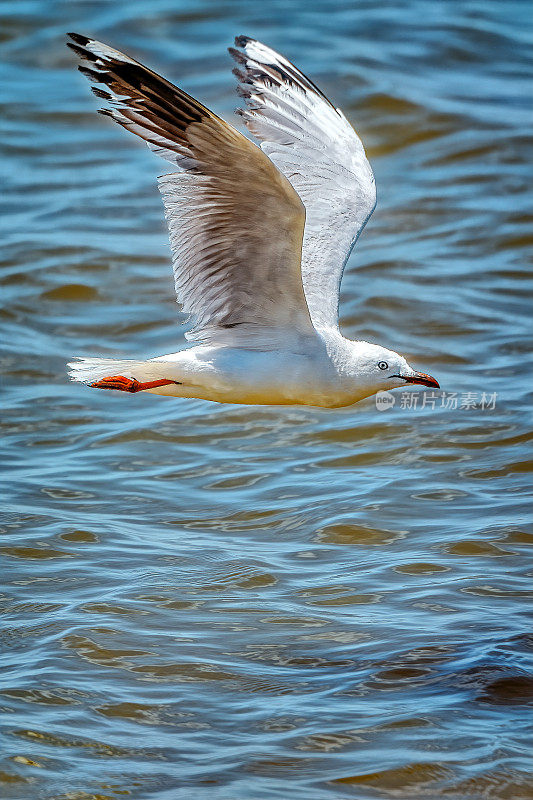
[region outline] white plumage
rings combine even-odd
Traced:
[[[285,59],[263,44],[246,37],[237,37],[238,48],[229,49],[239,65],[234,71],[240,82],[239,92],[246,100],[247,108],[239,112],[251,133],[261,141],[261,148],[289,180],[306,206],[306,220],[302,256],[302,274],[306,297],[314,325],[338,328],[338,298],[343,269],[353,246],[375,207],[376,201],[375,180],[361,141],[340,110],[335,108],[307,78]]]
[[[348,341],[338,331],[338,298],[343,269],[350,252],[375,205],[375,183],[361,141],[340,110],[335,108],[312,82],[279,54],[249,37],[237,37],[232,53],[246,107],[239,112],[250,132],[261,141],[261,149],[190,96],[139,63],[108,46],[77,34],[69,34],[74,42],[68,44],[89,64],[79,68],[95,85],[93,92],[107,103],[102,112],[145,140],[151,149],[175,165],[180,170],[158,179],[169,229],[177,298],[196,324],[186,335],[196,346],[147,361],[80,360],[70,364],[72,378],[100,388],[140,391],[229,402],[345,406],[377,391],[413,383],[439,387],[434,378],[414,371],[399,354],[371,343]]]

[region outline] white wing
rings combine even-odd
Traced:
[[[77,34],[70,34],[75,52],[91,64],[78,67],[90,80],[107,88],[93,87],[94,94],[108,102],[102,112],[144,139],[151,148],[185,171],[162,176],[159,180],[169,227],[177,295],[185,311],[194,315],[196,326],[187,335],[189,339],[214,342],[229,341],[256,348],[266,347],[278,336],[286,343],[289,336],[314,335],[303,289],[300,264],[305,212],[301,201],[289,182],[258,147],[187,94],[141,64],[102,44]]]
[[[256,40],[241,36],[235,39],[236,48],[229,49],[239,66],[234,71],[240,81],[239,92],[246,100],[247,108],[238,110],[251,133],[261,140],[263,150],[290,181],[305,205],[306,217],[302,259],[302,274],[305,293],[313,322],[316,327],[338,327],[338,298],[343,269],[353,246],[375,207],[376,199],[374,178],[361,141],[340,110],[335,108],[312,82],[283,57]]]

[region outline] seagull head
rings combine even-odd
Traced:
[[[352,369],[359,385],[367,389],[369,395],[378,392],[415,384],[436,389],[440,388],[439,384],[435,378],[425,373],[415,370],[409,365],[404,357],[397,353],[381,346],[365,342],[354,342]]]

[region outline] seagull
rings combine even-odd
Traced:
[[[331,408],[348,406],[375,393],[414,384],[440,388],[432,376],[414,370],[400,354],[377,344],[346,339],[339,330],[338,308],[341,277],[348,257],[376,204],[375,181],[361,141],[341,111],[333,105],[313,82],[282,56],[257,40],[239,35],[229,52],[237,64],[234,70],[245,106],[237,111],[249,132],[261,142],[257,145],[181,89],[128,56],[84,35],[70,33],[69,47],[84,61],[78,68],[93,84],[92,92],[105,103],[100,112],[143,139],[152,150],[172,164],[175,170],[158,178],[169,229],[176,293],[183,310],[191,316],[195,325],[184,334],[190,344],[177,352],[145,360],[121,360],[81,357],[69,364],[71,379],[101,389],[202,399],[224,403],[313,406]]]

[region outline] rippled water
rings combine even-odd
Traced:
[[[31,799],[290,800],[530,798],[527,727],[533,690],[526,612],[531,595],[527,444],[531,436],[527,248],[531,245],[529,7],[527,2],[230,2],[50,2],[21,0],[2,4],[4,157],[7,179],[2,253],[4,350],[4,556],[5,594],[2,797]],[[238,33],[261,37],[296,61],[342,106],[364,139],[378,182],[379,205],[347,267],[341,309],[344,333],[390,345],[439,379],[447,397],[496,393],[494,408],[403,408],[399,391],[395,408],[378,412],[372,399],[345,410],[220,406],[203,402],[97,392],[67,382],[65,364],[72,354],[149,357],[183,344],[173,294],[168,245],[155,178],[166,166],[101,116],[63,41],[66,29],[92,34],[141,57],[228,118],[236,102],[226,47]]]

